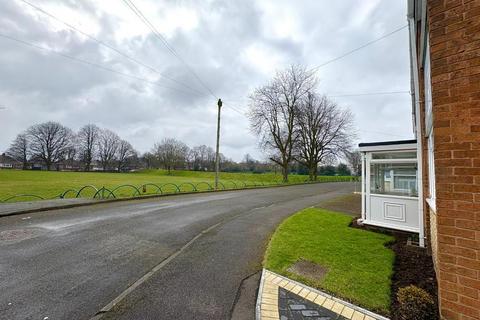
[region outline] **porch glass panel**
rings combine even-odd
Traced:
[[[371,163],[370,172],[370,193],[374,194],[393,195],[399,196],[418,197],[417,179],[417,164],[410,162],[396,162],[392,163]]]

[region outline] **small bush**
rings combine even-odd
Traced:
[[[406,287],[400,288],[397,293],[397,298],[399,306],[398,309],[398,318],[405,320],[427,320],[435,318],[435,313],[436,313],[434,300],[429,293],[422,289],[413,285],[411,285]]]

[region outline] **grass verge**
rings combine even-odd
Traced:
[[[389,315],[390,303],[391,277],[393,273],[394,254],[392,250],[384,246],[395,239],[391,236],[353,228],[349,227],[351,216],[336,212],[314,208],[310,208],[301,211],[286,219],[275,232],[269,244],[264,261],[265,268],[325,291],[375,312]],[[287,271],[289,267],[301,259],[318,264],[326,268],[327,272],[324,278],[320,280],[312,280]]]
[[[167,193],[175,192],[175,185],[180,186],[181,192],[189,192],[194,191],[193,183],[199,191],[205,191],[209,189],[209,184],[213,186],[214,178],[214,173],[210,172],[190,171],[172,171],[170,174],[164,170],[148,170],[132,173],[77,172],[33,171],[11,170],[0,170],[0,200],[20,194],[35,195],[44,198],[54,198],[68,190],[73,190],[64,197],[73,197],[80,188],[87,185],[93,185],[99,190],[102,186],[111,190],[122,185],[128,184],[140,189],[143,184],[167,185],[162,190]],[[272,184],[281,181],[281,176],[272,173],[266,174],[238,173],[225,173],[221,172],[220,179],[226,189],[234,189],[246,186],[250,186],[265,184]],[[131,197],[135,190],[131,187],[124,187],[115,192],[116,197]],[[319,181],[349,181],[352,177],[319,177]],[[297,183],[303,182],[309,177],[302,175],[290,175],[290,183]],[[141,193],[145,195],[158,193],[157,187],[150,185]],[[92,197],[95,192],[93,188],[82,190],[81,197]],[[12,201],[19,201],[32,200],[32,197],[14,198]]]

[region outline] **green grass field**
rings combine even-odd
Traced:
[[[0,170],[0,201],[16,195],[35,195],[46,199],[56,197],[68,190],[72,190],[65,194],[65,198],[75,197],[78,190],[87,185],[92,185],[99,189],[103,187],[112,190],[119,186],[128,184],[139,188],[142,195],[158,193],[158,186],[162,186],[162,193],[171,193],[179,190],[173,184],[177,185],[182,193],[196,190],[201,191],[208,190],[214,181],[214,173],[210,172],[180,171],[172,171],[170,175],[164,170],[146,170],[134,173],[73,172]],[[220,179],[226,189],[231,189],[248,186],[248,187],[259,186],[263,184],[274,184],[281,181],[281,176],[270,173],[266,174],[240,173],[221,173]],[[115,197],[123,197],[132,196],[135,192],[135,188],[125,186],[115,191]],[[290,183],[302,183],[309,177],[301,175],[289,175]],[[319,177],[319,181],[349,180],[351,177]],[[80,197],[92,197],[96,191],[92,188],[86,188],[81,193]],[[18,201],[35,200],[33,197],[25,197],[10,198],[9,202]],[[145,184],[152,184],[147,186],[144,193],[141,187]]]
[[[389,314],[391,277],[393,273],[394,253],[384,245],[394,240],[392,236],[348,227],[353,217],[343,214],[322,209],[310,208],[301,211],[285,220],[276,231],[272,238],[267,250],[264,263],[265,267],[270,270],[307,284],[314,287],[325,290],[338,297],[343,298],[371,310],[385,314]],[[326,268],[327,272],[323,280],[312,280],[287,271],[289,267],[300,259],[316,263]]]

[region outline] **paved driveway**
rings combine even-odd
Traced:
[[[270,235],[284,218],[298,210],[353,191],[353,185],[349,183],[325,183],[321,184],[178,196],[105,204],[0,218],[0,319],[90,319],[95,316],[106,319],[226,319],[231,317],[253,319],[256,282],[251,280],[260,269],[264,251]],[[135,288],[107,312],[98,312],[135,284]],[[143,276],[145,281],[137,282]]]

